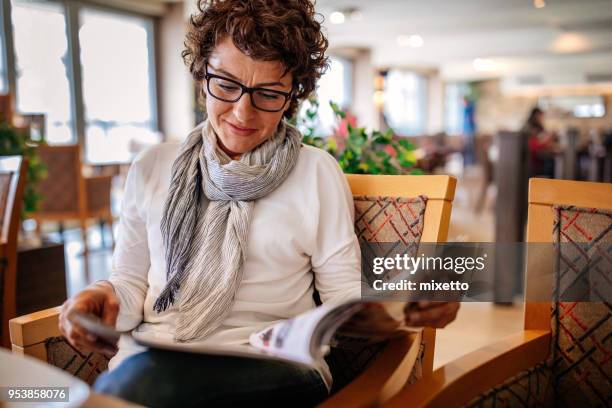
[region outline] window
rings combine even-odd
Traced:
[[[465,100],[464,99],[469,93],[469,86],[465,83],[449,83],[445,85],[444,108],[444,122],[445,132],[450,135],[458,135],[464,133]]]
[[[13,42],[8,49],[14,49],[15,62],[6,67],[6,58],[0,58],[0,91],[7,89],[6,73],[15,74],[15,102],[17,114],[44,114],[47,141],[51,144],[83,143],[85,161],[90,163],[129,162],[135,153],[146,145],[158,142],[161,138],[157,131],[157,120],[153,47],[153,18],[140,14],[125,12],[104,6],[87,5],[77,0],[50,1],[46,0],[10,0]],[[4,56],[3,48],[7,46],[3,38],[0,45],[0,55]]]
[[[317,130],[317,135],[325,137],[333,133],[336,123],[336,118],[330,106],[330,102],[333,102],[345,110],[350,104],[352,89],[352,65],[350,61],[346,59],[338,57],[330,57],[330,66],[326,73],[319,79],[316,93],[319,104]],[[302,110],[307,108],[309,102],[305,102]]]
[[[80,13],[79,45],[80,43],[83,99],[85,120],[86,160],[93,163],[126,162],[131,160],[133,152],[138,144],[147,144],[159,141],[159,137],[155,131],[156,127],[153,89],[154,81],[152,73],[150,49],[153,22],[149,19],[83,8]]]
[[[408,71],[390,70],[387,75],[385,82],[384,95],[384,111],[386,119],[389,125],[397,134],[406,136],[411,135],[418,135],[423,133],[425,129],[426,119],[427,93],[427,81],[425,77],[416,73]]]
[[[65,14],[62,6],[58,3],[20,0],[12,0],[12,16],[16,62],[16,76],[17,80],[16,105],[18,113],[45,114],[48,143],[71,143],[75,141],[71,108],[72,101],[67,66],[68,44],[66,34]]]

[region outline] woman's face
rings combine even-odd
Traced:
[[[220,146],[230,157],[237,158],[242,154],[252,150],[268,138],[273,135],[290,101],[288,100],[283,110],[276,112],[267,112],[256,109],[251,103],[249,95],[245,93],[236,103],[222,102],[208,93],[206,97],[206,108],[210,122],[219,138]],[[215,47],[208,60],[208,73],[223,76],[239,82],[248,87],[259,87],[286,92],[290,92],[293,78],[291,72],[283,75],[285,70],[283,64],[279,61],[265,61],[255,60],[246,55],[236,48],[231,38],[227,37]]]

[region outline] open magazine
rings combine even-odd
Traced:
[[[85,329],[94,334],[101,340],[115,346],[121,336],[129,337],[138,344],[146,347],[185,352],[280,360],[304,365],[312,366],[329,352],[330,348],[340,341],[357,342],[366,345],[383,339],[372,336],[368,329],[369,325],[372,321],[383,322],[387,328],[391,328],[392,335],[400,335],[406,332],[419,332],[420,328],[407,327],[404,323],[404,309],[411,306],[404,302],[374,302],[350,301],[334,305],[323,305],[290,319],[282,321],[251,334],[248,345],[220,345],[205,341],[197,342],[179,343],[165,337],[160,337],[150,332],[141,332],[136,329],[130,334],[120,333],[91,316],[83,315],[75,315],[75,321]]]

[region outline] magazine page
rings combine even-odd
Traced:
[[[405,325],[404,310],[412,305],[405,302],[372,302],[352,301],[334,306],[322,305],[313,310],[300,315],[295,318],[278,323],[251,335],[249,344],[258,349],[265,350],[271,354],[305,364],[311,364],[328,353],[330,347],[349,342],[366,344],[379,342],[389,338],[404,335],[408,332],[420,332],[422,328],[409,327]]]
[[[362,308],[361,302],[354,301],[334,306],[322,305],[295,318],[280,322],[250,336],[250,344],[257,349],[264,350],[271,354],[297,362],[310,365],[325,355],[329,349],[329,342],[336,328]]]
[[[405,310],[414,306],[413,302],[387,301],[385,302],[362,302],[362,308],[352,316],[335,330],[332,343],[333,346],[346,341],[365,343],[374,343],[382,341],[392,337],[402,336],[408,333],[421,331],[422,327],[410,327],[405,324]]]

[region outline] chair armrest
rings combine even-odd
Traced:
[[[462,406],[485,391],[503,382],[509,378],[545,360],[549,354],[551,335],[550,331],[540,330],[526,330],[495,343],[468,354],[437,369],[429,376],[425,377],[416,383],[406,387],[388,402],[384,407],[433,407]]]
[[[24,348],[44,342],[47,338],[61,335],[58,324],[59,320],[60,306],[17,317],[9,321],[9,327],[11,342],[14,346]]]
[[[387,346],[371,365],[354,380],[321,404],[318,408],[329,407],[357,407],[378,405],[398,392],[406,383],[420,351],[422,331],[389,341]]]

